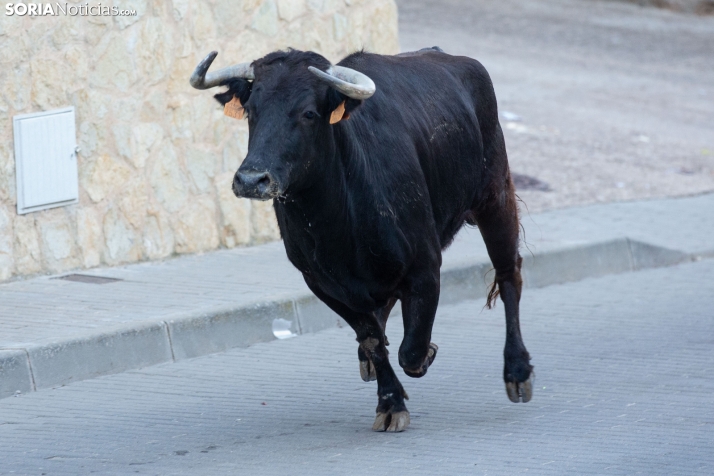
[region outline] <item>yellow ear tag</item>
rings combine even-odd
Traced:
[[[236,96],[233,99],[224,105],[224,115],[237,119],[243,119],[244,115],[244,109],[240,101]]]
[[[330,124],[334,124],[342,120],[343,117],[345,112],[345,101],[343,101],[331,114],[330,120]]]

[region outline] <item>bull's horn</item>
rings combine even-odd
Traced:
[[[218,53],[216,51],[212,51],[199,63],[190,78],[190,83],[194,88],[203,90],[222,85],[227,80],[235,78],[241,78],[253,81],[254,77],[253,69],[249,63],[241,63],[230,66],[208,74],[206,74],[208,70]]]
[[[339,66],[331,66],[324,72],[310,65],[308,69],[319,78],[324,81],[337,90],[347,96],[354,99],[363,100],[372,96],[376,92],[376,87],[373,81],[366,75],[350,68]]]

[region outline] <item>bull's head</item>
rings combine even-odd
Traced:
[[[375,85],[369,77],[350,68],[331,65],[325,58],[315,53],[291,50],[287,52],[275,52],[251,63],[242,63],[206,74],[217,53],[213,51],[197,66],[190,80],[191,85],[198,90],[227,85],[228,91],[215,96],[219,103],[237,105],[247,115],[249,126],[249,141],[248,154],[234,177],[233,190],[238,197],[264,200],[283,197],[309,186],[313,170],[320,168],[320,162],[334,145],[330,138],[332,124],[344,118],[375,92]]]

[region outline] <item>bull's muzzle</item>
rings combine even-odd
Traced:
[[[232,188],[234,193],[238,197],[242,197],[251,199],[266,200],[274,198],[278,195],[278,187],[276,182],[270,173],[266,171],[244,171],[238,170],[234,177]]]

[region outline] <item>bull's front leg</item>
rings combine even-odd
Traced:
[[[404,325],[404,337],[399,350],[399,364],[408,376],[416,378],[424,376],[436,357],[438,346],[431,342],[432,329],[438,304],[440,287],[438,266],[435,272],[426,272],[407,279],[407,290],[403,293],[402,302],[402,313]]]
[[[376,370],[367,353],[363,350],[362,346],[358,346],[358,358],[361,378],[366,382],[377,380]],[[392,297],[385,306],[378,310],[375,314],[384,335],[385,345],[389,347],[389,342],[386,333],[386,324],[390,313],[396,303],[397,299]]]
[[[357,340],[360,344],[360,348],[374,368],[378,385],[378,404],[376,410],[377,414],[372,429],[377,431],[402,432],[410,423],[410,416],[405,404],[405,400],[408,396],[398,379],[389,361],[383,333],[375,333],[365,336],[358,332]]]
[[[379,311],[375,313],[359,313],[352,310],[342,303],[323,293],[321,289],[306,279],[308,285],[318,298],[339,315],[352,327],[355,332],[359,346],[360,369],[363,379],[367,381],[372,380],[371,376],[372,372],[378,383],[378,404],[376,410],[376,416],[372,429],[376,431],[401,432],[405,430],[410,423],[410,417],[404,401],[408,398],[389,361],[386,345],[388,344],[384,331],[384,327],[389,311],[396,300],[389,305],[385,313]],[[365,373],[362,362],[366,362],[368,366]]]

